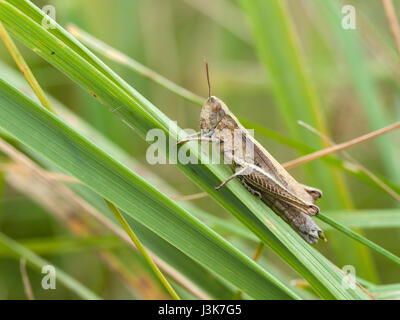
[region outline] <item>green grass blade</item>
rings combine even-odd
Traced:
[[[127,57],[120,52],[97,39],[87,33],[88,44],[91,44],[91,48],[104,54],[109,50],[117,56],[124,56],[122,63],[129,64],[130,68],[171,91],[187,100],[200,105],[202,104],[201,97],[174,83],[147,67],[137,63],[134,59]],[[47,30],[59,38],[66,44],[72,48],[83,57],[109,77],[117,85],[124,84],[120,87],[130,92],[127,84],[105,65],[100,61],[88,50],[77,41],[67,32],[58,26],[54,29]],[[283,136],[271,130],[258,125],[241,117],[238,117],[242,124],[249,128],[255,129],[257,133],[289,146],[303,153],[310,153],[316,151],[317,149],[309,147],[298,141]],[[7,0],[11,3],[24,12],[29,14],[32,19],[38,23],[41,23],[43,16],[43,12],[28,2],[21,0]],[[376,187],[382,188],[361,171],[352,171],[342,162],[336,161],[331,157],[321,159],[325,162],[332,160],[329,163],[334,165],[367,182]]]
[[[80,29],[74,25],[70,25],[68,29],[77,39],[81,41],[91,49],[114,61],[118,62],[122,65],[151,80],[179,96],[189,101],[199,105],[203,104],[205,98],[200,97],[184,88],[169,80],[147,67],[141,64],[135,60]],[[254,129],[257,133],[291,147],[304,153],[311,153],[313,149],[300,142],[283,136],[269,129],[256,124],[240,117],[238,118],[245,127]],[[365,179],[370,183],[386,192],[388,192],[384,188],[368,175],[359,170],[360,171],[352,172],[356,177]],[[344,165],[339,167],[349,172],[349,169]],[[340,162],[336,162],[336,164],[343,164]],[[323,159],[326,163],[326,159]]]
[[[180,86],[135,60],[120,52],[103,42],[95,38],[94,37],[73,25],[68,25],[68,31],[89,48],[95,52],[99,52],[110,59],[118,62],[126,66],[130,69],[164,87],[168,90],[175,93],[184,99],[195,104],[203,105],[204,100],[203,98]]]
[[[389,124],[389,116],[386,112],[383,103],[380,98],[378,90],[371,75],[364,55],[362,49],[362,45],[357,29],[353,31],[346,30],[341,27],[341,21],[343,17],[340,7],[335,1],[329,0],[317,0],[314,8],[322,15],[327,27],[331,30],[338,47],[345,58],[345,62],[350,75],[352,78],[352,83],[362,105],[371,129],[374,130]],[[377,141],[382,160],[386,167],[386,172],[393,182],[400,183],[400,174],[398,156],[399,154],[397,149],[393,147],[390,137],[385,136]]]
[[[381,212],[380,215],[375,212],[374,217],[372,217],[365,212],[363,214],[351,215],[349,214],[342,216],[341,224],[336,221],[329,216],[322,214],[317,215],[319,219],[328,225],[324,226],[324,232],[333,229],[338,231],[373,250],[389,259],[395,263],[400,264],[400,258],[373,242],[352,230],[346,226],[346,218],[353,222],[353,228],[358,228],[366,225],[371,228],[376,228],[377,225],[392,228],[396,227],[396,220],[397,222],[397,227],[400,220],[400,210],[390,210],[392,213],[386,215]],[[204,220],[210,226],[215,230],[223,234],[233,235],[257,242],[259,240],[254,235],[247,233],[244,228],[226,220],[212,216],[200,210],[193,210],[196,215]],[[359,222],[360,215],[362,218]]]
[[[331,226],[340,232],[345,234],[349,237],[361,243],[382,255],[394,262],[398,264],[400,264],[400,258],[373,242],[367,239],[361,235],[344,226],[339,224],[332,219],[327,216],[328,215],[319,214],[318,217],[321,221],[323,221]]]
[[[307,245],[292,229],[266,207],[260,200],[255,198],[244,189],[238,181],[234,181],[226,188],[220,192],[214,191],[214,186],[230,174],[226,167],[222,167],[202,164],[196,165],[191,164],[184,166],[178,165],[188,176],[241,221],[262,240],[273,249],[314,287],[315,291],[324,298],[331,299],[368,299],[367,295],[358,289],[349,291],[341,287],[343,275],[338,269],[312,247]],[[143,138],[149,129],[158,128],[171,135],[172,139],[179,139],[185,136],[176,125],[147,100],[132,88],[122,88],[123,84],[115,85],[116,79],[110,81],[109,74],[105,75],[61,41],[45,30],[39,25],[11,6],[6,2],[0,2],[0,16],[10,33],[17,37],[40,55],[69,76],[104,103],[114,110],[116,114],[133,127]],[[131,205],[121,194],[126,194],[126,190],[122,188],[114,196],[119,199],[109,199],[129,214],[134,215],[138,213],[125,209]],[[156,219],[151,225],[153,229],[160,221]],[[143,219],[149,217],[134,216],[140,221],[144,223]],[[102,171],[98,171],[99,177],[90,177],[94,179],[100,179]],[[145,224],[150,227],[148,220]],[[82,161],[78,164],[82,167]],[[76,168],[68,168],[69,171]]]
[[[400,228],[400,209],[383,209],[381,210],[354,210],[350,215],[348,211],[328,211],[327,214],[336,221],[342,226],[353,229],[383,229]],[[234,236],[258,242],[258,238],[246,230],[246,228],[231,221],[214,216],[197,208],[191,208],[191,211],[200,219],[217,232],[225,235]],[[324,231],[330,231],[336,229],[335,227],[325,223],[323,226]]]
[[[371,292],[381,300],[399,300],[400,298],[400,284],[396,283],[394,284],[390,284],[377,286],[373,286],[370,288]]]
[[[193,291],[194,294],[201,298],[225,299],[231,299],[234,293],[233,289],[224,281],[219,277],[192,260],[184,254],[148,229],[131,218],[127,216],[128,222],[145,244],[151,251],[168,264],[169,270],[174,268],[174,273],[168,275],[183,285],[190,283],[186,288]],[[143,165],[139,163],[123,150],[118,147],[99,132],[70,111],[58,101],[50,97],[51,102],[57,113],[63,119],[78,131],[89,137],[104,150],[110,154],[119,161],[125,164],[134,171],[141,171],[143,174]],[[111,219],[116,219],[105,204],[103,199],[87,188],[76,184],[69,184],[70,188],[89,203],[101,213]],[[29,87],[24,79],[14,70],[4,64],[0,63],[0,76],[6,76],[11,83],[23,92],[29,92]],[[178,194],[177,190],[168,184],[154,173],[150,171],[146,171],[145,176],[152,184],[160,188],[169,194]],[[43,157],[37,157],[37,154],[19,144],[22,149],[34,159],[38,161],[41,165],[51,171],[57,172],[58,168],[53,165],[48,161],[44,161]],[[69,249],[74,250],[75,246],[72,244],[64,243]],[[67,250],[62,243],[59,246],[60,252]],[[52,243],[57,247],[57,241]],[[187,209],[192,210],[192,205]],[[33,98],[36,96],[32,94]]]
[[[103,152],[56,117],[2,81],[0,81],[0,126],[19,140],[80,180],[103,197],[113,202],[130,215],[192,258],[221,276],[254,298],[288,299],[297,297],[276,279],[200,222],[189,215],[186,211],[135,174]]]
[[[163,274],[153,260],[150,255],[147,251],[126,220],[118,209],[111,203],[105,199],[105,201],[109,208],[113,213],[116,218],[121,225],[129,236],[152,270],[156,275],[165,288],[169,293],[174,300],[180,300],[180,298],[175,291]]]
[[[67,253],[71,253],[96,250],[99,249],[111,249],[120,248],[124,245],[117,237],[113,236],[101,235],[103,236],[89,236],[84,238],[66,237],[37,238],[20,240],[19,243],[27,249],[39,255],[62,255]],[[4,247],[0,247],[0,257],[8,257],[12,255],[12,251]]]
[[[349,228],[370,229],[379,229],[400,228],[400,209],[369,209],[367,210],[353,210],[352,215],[347,211],[336,211],[328,212],[329,216],[343,225]]]
[[[230,285],[221,277],[212,272],[193,260],[149,229],[127,214],[124,215],[129,224],[143,242],[145,246],[160,258],[167,263],[184,277],[196,285],[198,289],[202,291],[211,298],[218,299],[231,299],[234,293],[234,288]],[[103,199],[95,193],[84,186],[74,184],[70,186],[75,192],[103,214],[111,219],[115,218],[106,205]]]
[[[258,0],[250,1],[242,0],[241,3],[249,19],[258,54],[267,74],[271,80],[272,88],[279,109],[292,136],[300,137],[301,141],[306,141],[311,147],[319,149],[323,146],[321,139],[301,129],[296,125],[299,119],[317,128],[322,134],[327,134],[327,128],[317,94],[304,64],[292,23],[285,2],[279,1],[268,1]],[[321,208],[330,209],[343,208],[352,209],[352,201],[345,182],[340,172],[321,163],[311,163],[306,165],[307,170],[307,176],[313,178],[311,182],[321,188],[328,197],[321,198]],[[376,273],[373,262],[365,248],[354,243],[349,243],[346,251],[341,250],[344,244],[335,239],[331,239],[330,243],[334,249],[341,263],[350,263],[360,270],[365,278],[376,280]]]
[[[43,106],[47,108],[48,110],[53,111],[49,102],[47,98],[32,72],[19,50],[11,38],[1,22],[0,23],[0,36],[2,39],[11,55],[28,82]]]
[[[51,263],[43,259],[28,249],[4,234],[0,232],[0,245],[5,247],[12,252],[15,256],[25,258],[28,264],[32,266],[40,272],[42,271],[42,267],[46,265],[51,265]],[[67,288],[74,292],[75,294],[83,299],[92,300],[102,299],[79,282],[58,268],[56,268],[56,280],[60,282]]]
[[[241,3],[251,25],[255,42],[255,47],[266,72],[271,80],[271,88],[275,98],[277,106],[292,137],[300,137],[300,141],[306,141],[310,147],[319,149],[323,146],[320,138],[304,130],[301,130],[296,121],[301,120],[317,128],[322,134],[327,132],[326,126],[316,93],[310,78],[305,70],[300,51],[296,42],[294,31],[291,21],[283,2],[275,1],[264,1],[260,0],[250,1],[243,0]],[[324,207],[328,204],[330,208],[335,208],[338,204],[349,206],[351,202],[341,179],[319,163],[307,165],[309,177],[313,177],[312,182],[318,177],[318,185],[325,193],[330,195],[329,199],[321,199]]]

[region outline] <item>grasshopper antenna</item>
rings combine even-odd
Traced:
[[[207,63],[206,57],[204,57],[204,61],[206,73],[207,80],[208,86],[208,98],[212,97],[211,96],[211,88],[209,74],[208,61]]]

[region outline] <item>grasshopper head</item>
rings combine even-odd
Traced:
[[[201,111],[200,120],[200,128],[204,135],[209,132],[215,130],[219,123],[229,111],[227,107],[223,101],[214,96],[210,96],[206,101],[203,106]]]

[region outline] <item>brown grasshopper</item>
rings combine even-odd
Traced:
[[[230,111],[224,102],[211,94],[207,62],[205,63],[209,92],[209,96],[201,110],[199,137],[191,137],[177,143],[182,144],[190,140],[217,142],[223,147],[223,157],[230,159],[237,171],[215,188],[218,190],[237,176],[241,182],[252,194],[257,196],[282,218],[310,244],[317,243],[319,238],[325,239],[322,231],[310,217],[319,214],[319,208],[313,203],[322,196],[322,192],[317,189],[303,185],[296,181],[267,150],[260,145],[247,131]],[[243,149],[243,145],[252,147],[251,159]]]

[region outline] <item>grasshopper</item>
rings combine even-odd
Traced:
[[[209,96],[202,108],[200,118],[200,136],[191,136],[187,139],[179,141],[178,145],[190,141],[206,141],[220,143],[223,148],[223,156],[230,160],[237,171],[214,189],[218,190],[231,180],[237,177],[247,190],[258,197],[282,218],[310,244],[316,244],[319,238],[325,239],[322,231],[310,217],[319,214],[319,208],[313,203],[323,195],[320,190],[304,185],[296,181],[268,151],[253,138],[230,111],[224,102],[211,94],[207,62],[205,62],[209,93]],[[243,149],[243,145],[250,146],[253,152],[250,158]]]

